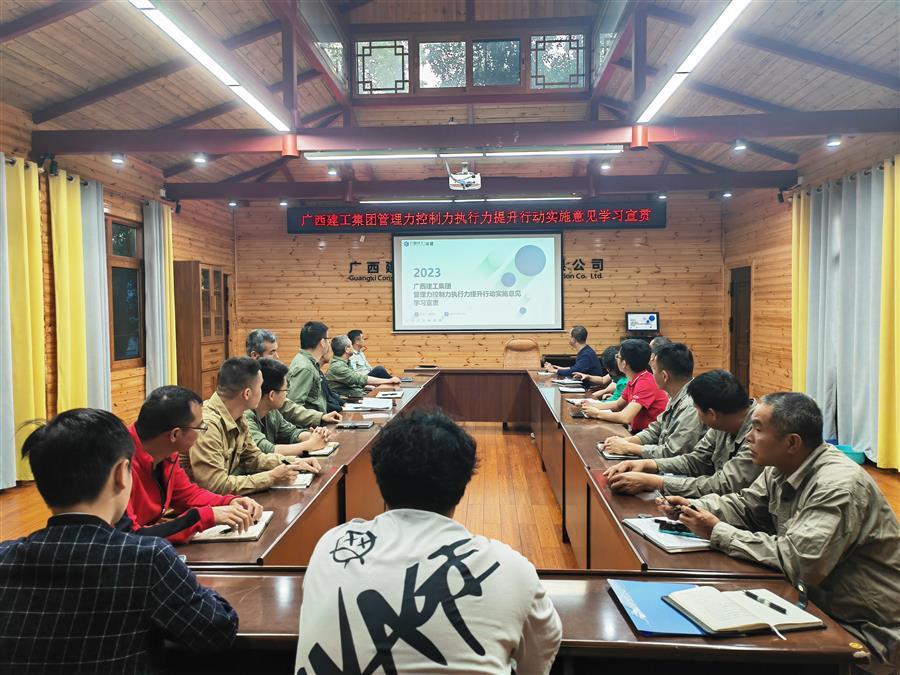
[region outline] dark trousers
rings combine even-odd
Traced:
[[[390,373],[384,367],[379,365],[374,367],[369,371],[368,375],[374,377],[387,379],[391,377]]]

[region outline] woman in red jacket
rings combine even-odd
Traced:
[[[191,390],[176,386],[165,386],[155,389],[145,400],[135,424],[128,428],[136,447],[132,462],[132,492],[126,512],[118,527],[140,534],[164,537],[174,543],[186,542],[196,533],[215,525],[226,524],[241,532],[259,519],[263,508],[251,498],[216,494],[193,484],[178,463],[178,452],[188,450],[204,430],[201,398]]]

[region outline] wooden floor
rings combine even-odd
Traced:
[[[570,546],[560,541],[561,515],[529,433],[521,431],[502,431],[499,424],[483,423],[465,423],[465,428],[477,441],[480,466],[456,511],[455,518],[473,532],[503,541],[527,557],[538,568],[573,569],[576,565]],[[27,483],[0,492],[0,541],[23,536],[44,526],[49,514],[33,483]],[[864,467],[877,483],[896,514],[900,517],[900,475],[897,471],[879,470],[868,464]]]

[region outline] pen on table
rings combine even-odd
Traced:
[[[787,614],[786,609],[770,601],[763,598],[748,590],[744,590],[744,594],[748,597],[782,614]]]
[[[672,504],[666,496],[658,489],[653,492],[659,498],[661,498],[675,510],[680,511],[685,507],[681,505]],[[688,504],[687,507],[695,511],[700,511],[697,507],[692,504]]]

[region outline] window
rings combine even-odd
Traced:
[[[113,369],[144,366],[143,264],[141,223],[108,217],[107,222],[108,246],[108,268],[110,295],[110,326]]]
[[[585,85],[584,51],[584,36],[580,34],[572,35],[540,35],[531,37],[531,88],[538,89],[565,88],[581,88]]]
[[[422,42],[419,46],[419,87],[424,88],[466,87],[466,44],[462,41],[457,42]]]
[[[356,42],[356,63],[357,93],[362,94],[396,94],[409,92],[409,40],[371,40]]]
[[[515,85],[520,84],[520,40],[475,40],[473,44],[473,85],[480,86]]]

